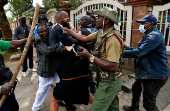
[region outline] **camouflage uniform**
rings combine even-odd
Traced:
[[[119,78],[120,75],[121,77],[121,65],[119,61],[121,61],[121,56],[123,47],[121,43],[123,43],[119,32],[115,30],[114,31],[114,27],[110,27],[102,36],[101,33],[102,30],[100,30],[90,35],[89,34],[89,39],[93,42],[97,41],[96,42],[93,53],[94,56],[106,61],[119,63],[119,67],[116,72],[114,72],[101,68],[95,64],[91,65],[92,67],[92,71],[96,71],[96,80],[99,81],[99,86],[94,98],[93,103],[91,109],[91,111],[105,111],[109,110],[114,111],[119,111],[119,101],[117,95],[120,89],[123,82],[123,78]]]

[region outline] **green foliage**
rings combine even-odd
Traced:
[[[43,0],[43,4],[44,6],[47,10],[54,7],[58,7],[59,4],[61,0]]]
[[[24,13],[23,17],[24,15],[26,18],[30,18],[33,19],[34,14],[32,13]]]
[[[33,0],[8,0],[9,5],[7,11],[8,11],[12,12],[12,16],[15,17],[16,17],[22,14],[22,12],[23,12],[29,9],[30,8],[34,7],[32,6]]]
[[[75,9],[78,7],[83,3],[79,2],[79,0],[69,0],[72,3],[72,7],[71,8],[59,8],[59,3],[60,3],[60,1],[62,1],[62,0],[43,0],[43,4],[47,10],[54,7],[57,8],[57,10],[73,10]],[[64,0],[63,1],[64,1]]]
[[[3,16],[4,13],[2,12],[0,12],[0,16]],[[0,18],[0,23],[2,23],[2,18]]]
[[[13,20],[13,17],[7,17],[8,20],[11,24]]]
[[[78,1],[80,0],[69,0],[72,4],[71,10],[73,10],[80,6],[80,5],[83,3]]]
[[[2,12],[0,12],[0,16],[1,16],[5,13]]]
[[[10,58],[12,55],[21,54],[21,52],[19,51],[7,53],[7,51],[2,51],[3,59],[4,57],[4,62],[6,62],[10,60]]]
[[[4,22],[4,26],[9,25],[9,23],[8,22]]]

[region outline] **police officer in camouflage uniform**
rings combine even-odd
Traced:
[[[119,111],[119,104],[118,93],[122,85],[123,81],[121,70],[121,56],[123,48],[122,43],[124,42],[123,41],[119,32],[114,29],[114,24],[118,24],[117,13],[117,12],[110,8],[105,7],[100,10],[94,11],[96,12],[93,13],[98,15],[98,19],[96,22],[97,27],[101,29],[100,30],[91,34],[87,36],[81,35],[79,35],[66,28],[62,28],[77,39],[84,42],[91,41],[95,43],[95,45],[93,53],[91,55],[84,47],[82,51],[75,55],[82,58],[88,58],[92,64],[92,70],[96,72],[97,73],[96,80],[99,81],[99,86],[94,98],[92,106],[90,111]]]

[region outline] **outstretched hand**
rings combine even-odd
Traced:
[[[123,46],[124,50],[127,50],[128,46],[126,44],[125,46],[125,42]]]
[[[60,28],[66,32],[68,32],[69,29],[66,27],[64,27]]]
[[[69,31],[69,30],[71,30],[66,27],[65,27],[60,28],[66,32],[64,33],[67,33],[70,37]]]
[[[88,50],[82,47],[80,47],[84,50],[82,51],[78,51],[76,55],[77,57],[86,58],[90,58],[91,55],[88,51]]]
[[[81,24],[78,28],[78,31],[81,31],[81,26],[82,28]]]

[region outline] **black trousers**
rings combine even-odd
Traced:
[[[33,67],[33,48],[29,47],[29,48],[26,55],[22,65],[22,72],[26,72],[28,67],[27,66],[27,58],[29,58],[29,68],[32,69]],[[20,51],[23,53],[23,50]]]
[[[146,110],[147,111],[159,111],[158,107],[156,105],[156,98],[160,90],[165,84],[167,82],[168,78],[163,78],[165,79],[137,79],[133,85],[132,88],[132,105],[133,109],[138,110],[139,110],[139,103],[142,90],[143,87],[143,106]]]

